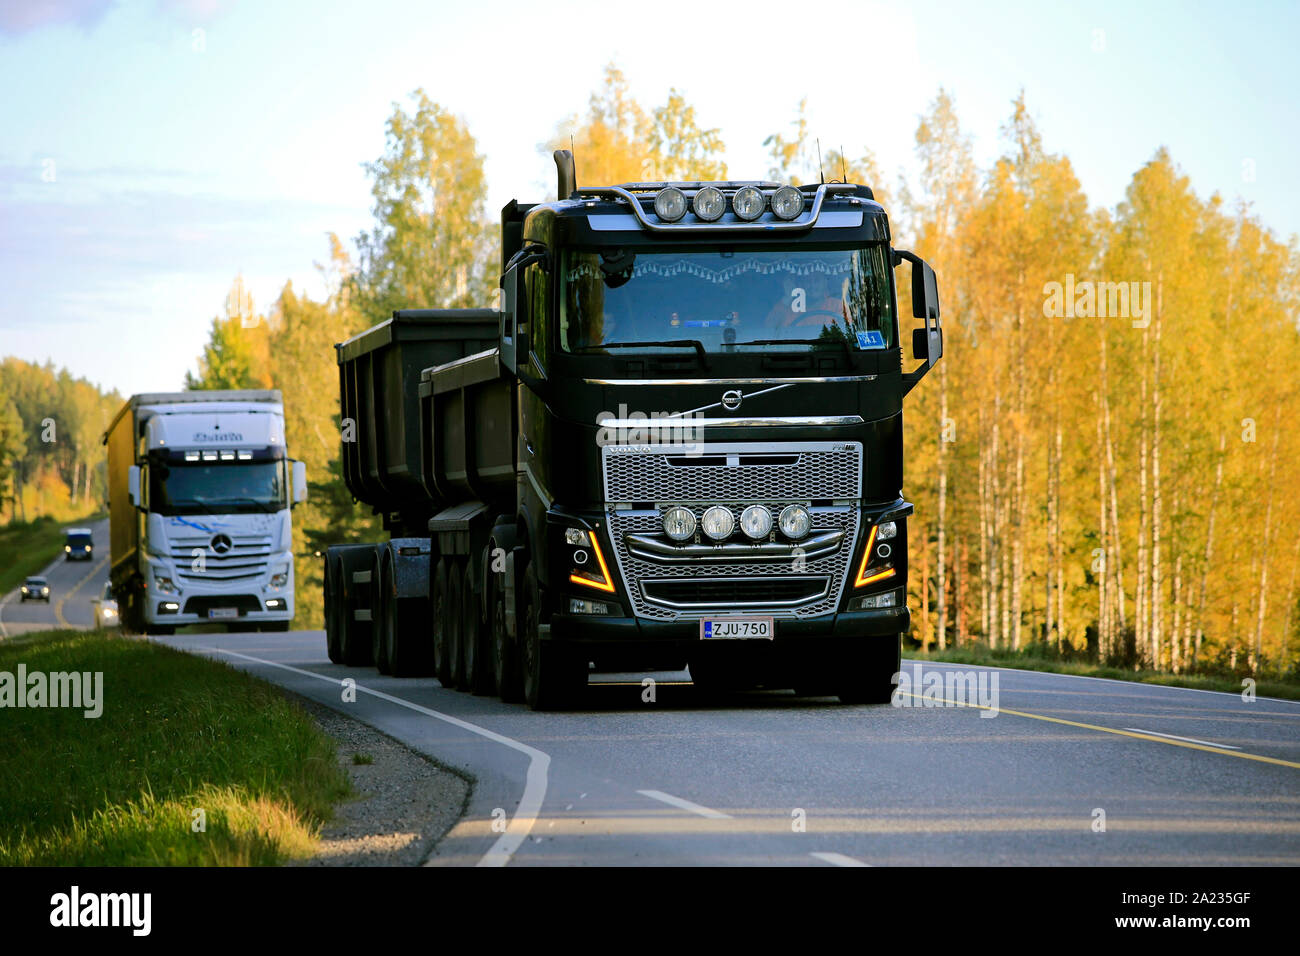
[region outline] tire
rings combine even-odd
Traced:
[[[573,649],[550,641],[542,642],[540,635],[540,623],[543,612],[542,599],[534,568],[531,562],[524,573],[521,630],[521,642],[523,646],[523,679],[525,700],[534,711],[542,711],[559,709],[573,704],[587,683],[587,665]]]
[[[340,596],[337,603],[340,623],[340,652],[343,664],[350,667],[361,667],[371,664],[371,645],[369,629],[373,627],[373,622],[358,621],[355,617],[355,598],[351,600],[345,598],[341,587]],[[339,570],[339,583],[345,581],[350,572],[346,563],[340,561]]]
[[[341,590],[338,579],[340,573],[339,562],[332,562],[327,559],[324,573],[323,594],[327,655],[331,663],[338,664],[343,663],[341,640],[341,622],[339,605],[341,596]]]
[[[474,587],[473,561],[467,561],[462,581],[462,642],[464,662],[465,689],[475,695],[492,695],[495,689],[495,669],[490,627],[485,626]]]
[[[740,660],[727,660],[720,654],[707,653],[691,658],[688,666],[692,681],[698,692],[707,698],[718,698],[752,689],[758,684],[758,679],[748,661]]]
[[[449,665],[448,642],[449,638],[448,629],[448,558],[440,557],[433,570],[430,591],[430,611],[432,634],[432,651],[435,676],[444,687],[450,687],[451,674]]]
[[[883,704],[891,702],[894,686],[893,677],[900,670],[901,656],[900,646],[901,634],[891,640],[887,638],[867,638],[855,640],[845,652],[835,669],[836,675],[834,682],[836,696],[845,704]]]
[[[426,603],[414,598],[400,599],[392,594],[393,588],[389,585],[388,610],[384,618],[384,639],[386,657],[392,674],[401,678],[423,676],[431,672],[431,642],[427,631],[412,626],[412,608],[418,604],[427,607]],[[395,581],[393,565],[388,564],[386,571],[386,581]]]
[[[494,675],[497,694],[503,702],[512,703],[523,700],[523,687],[518,644],[507,632],[505,614],[505,597],[502,577],[494,573],[489,573],[487,581],[488,593],[488,616]]]
[[[370,586],[371,622],[370,635],[371,659],[380,674],[388,675],[393,672],[387,655],[386,642],[384,638],[386,629],[390,626],[390,617],[394,611],[393,602],[390,592],[390,578],[387,563],[380,555],[372,566]]]

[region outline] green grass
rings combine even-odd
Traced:
[[[982,644],[969,644],[959,647],[925,653],[918,651],[905,651],[905,655],[918,659],[982,666],[993,666],[1184,687],[1240,694],[1243,690],[1242,678],[1219,675],[1188,674],[1178,675],[1147,670],[1134,670],[1079,661],[1069,661],[1046,653],[1040,648],[1033,647],[1016,651],[1008,649],[991,649]],[[1300,685],[1290,681],[1256,680],[1255,692],[1259,696],[1300,700]]]
[[[373,755],[359,752],[354,752],[352,755],[352,763],[355,765],[372,765],[374,761]]]
[[[81,709],[5,709],[0,712],[0,865],[272,865],[311,854],[334,803],[350,794],[350,783],[338,764],[335,746],[303,709],[269,685],[226,665],[147,642],[93,632],[53,631],[0,643],[0,671],[60,671],[103,672],[102,716],[88,720]]]
[[[6,594],[21,583],[27,576],[38,573],[52,562],[62,551],[65,541],[64,526],[50,518],[41,518],[29,523],[14,523],[0,528],[0,595]]]

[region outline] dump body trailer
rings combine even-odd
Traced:
[[[432,464],[446,456],[435,453],[426,419],[433,404],[421,394],[422,377],[427,369],[491,347],[495,342],[499,314],[490,310],[406,310],[337,346],[342,420],[342,472],[351,494],[381,517],[389,541],[335,546],[327,549],[325,574],[327,638],[331,659],[352,664],[373,662],[385,671],[409,674],[425,672],[433,665],[428,604],[432,546],[429,520],[442,510],[466,500],[453,483],[433,478]]]

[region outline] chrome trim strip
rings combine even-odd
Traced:
[[[422,371],[436,372],[441,370],[445,370],[480,359],[488,355],[497,350],[497,345],[491,348],[440,364],[429,367]]]
[[[700,544],[677,545],[665,542],[651,535],[628,533],[623,538],[630,554],[639,558],[665,564],[679,564],[697,562],[732,562],[793,560],[797,557],[805,561],[812,561],[833,553],[839,549],[845,535],[843,531],[829,531],[812,536],[796,544],[778,542],[748,543],[741,541],[718,545]]]
[[[628,204],[642,228],[656,233],[737,232],[777,232],[806,230],[816,226],[826,195],[840,193],[852,193],[855,187],[850,184],[823,184],[818,187],[809,211],[790,221],[764,222],[665,223],[648,218],[641,206],[640,200],[625,188],[617,186],[580,189],[574,195],[621,199]]]
[[[820,592],[802,595],[796,599],[776,600],[709,602],[690,602],[672,601],[652,597],[647,589],[648,585],[667,583],[717,582],[717,578],[650,578],[641,580],[641,592],[647,602],[664,607],[686,609],[721,609],[740,608],[755,609],[768,607],[777,608],[790,608],[822,600],[829,594],[830,575],[775,577],[768,576],[727,578],[726,583],[749,581],[760,581],[766,583],[789,581],[821,582]]]
[[[582,379],[583,384],[594,385],[624,385],[637,386],[660,385],[680,386],[699,385],[785,384],[867,382],[876,380],[878,375],[821,377],[785,378],[681,379]]]
[[[708,418],[698,417],[682,418],[683,412],[673,416],[663,416],[656,418],[605,418],[597,420],[596,424],[602,428],[634,429],[661,427],[667,423],[697,428],[706,427],[776,427],[799,426],[827,426],[861,424],[865,421],[859,415],[829,416],[792,416],[751,418]]]

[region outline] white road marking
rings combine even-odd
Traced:
[[[842,854],[830,852],[811,852],[811,856],[832,865],[844,867],[868,867],[871,865],[864,862]]]
[[[460,719],[356,683],[356,690],[427,716],[440,720],[525,754],[529,759],[524,790],[515,813],[505,831],[479,861],[478,866],[505,866],[529,834],[540,812],[547,788],[547,779],[550,757],[541,751],[513,739]],[[278,668],[341,686],[342,680],[277,662],[219,648],[211,648],[216,652]]]
[[[673,806],[692,812],[709,819],[731,819],[730,815],[700,805],[684,799],[656,790],[637,790],[640,794]]]
[[[1199,744],[1223,749],[1240,750],[1240,747],[1217,742],[1213,742],[1200,739],[1175,735],[1137,728],[1124,728],[1130,731]]]

